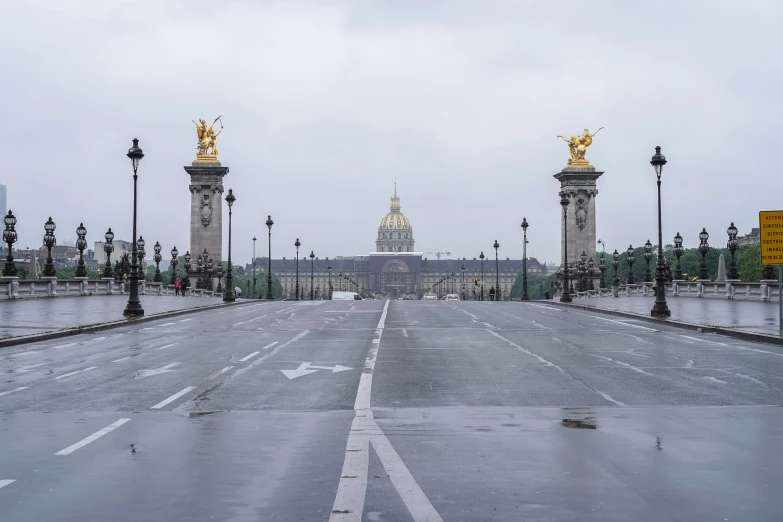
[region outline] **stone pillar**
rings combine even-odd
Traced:
[[[572,167],[568,166],[554,176],[561,184],[559,196],[567,195],[570,201],[567,211],[567,221],[569,277],[576,287],[575,272],[576,263],[580,261],[582,252],[586,253],[588,261],[591,257],[597,264],[596,249],[595,198],[598,193],[596,186],[596,180],[604,173],[592,167]],[[564,256],[565,237],[564,230],[565,224],[561,207],[560,211],[561,221],[561,268],[566,260]],[[601,273],[593,276],[593,285],[598,288]]]
[[[192,257],[192,269],[188,275],[193,285],[199,276],[195,269],[196,265],[195,260],[206,249],[216,268],[222,260],[222,196],[224,189],[222,179],[229,171],[228,167],[223,167],[219,161],[198,161],[193,162],[191,166],[184,167],[191,179],[189,188],[191,195],[190,253]]]

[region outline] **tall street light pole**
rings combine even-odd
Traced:
[[[495,293],[495,297],[496,301],[500,301],[499,273],[499,265],[498,250],[500,245],[496,239],[493,246],[496,252],[496,278]]]
[[[656,297],[654,305],[651,311],[652,317],[662,318],[669,317],[671,313],[667,305],[665,296],[666,284],[666,279],[662,243],[661,195],[661,176],[663,167],[667,162],[664,155],[661,154],[661,147],[656,145],[656,152],[650,162],[653,166],[655,170],[657,178],[658,196],[658,255],[656,273]]]
[[[256,243],[257,239],[255,236],[252,238],[253,244],[253,254],[252,265],[253,275],[252,273],[253,279],[253,298],[255,299],[257,295],[256,290],[256,267],[255,263],[256,257]]]
[[[311,258],[311,275],[310,296],[310,301],[314,300],[314,253],[311,249],[310,260]]]
[[[234,302],[236,297],[234,291],[232,275],[232,262],[231,257],[232,235],[232,208],[233,204],[236,199],[231,188],[229,189],[228,194],[225,199],[229,208],[229,230],[228,253],[228,264],[227,268],[225,289],[223,301],[226,302]]]
[[[132,161],[133,175],[133,223],[132,248],[130,282],[130,293],[127,305],[123,313],[124,317],[140,317],[144,315],[144,311],[141,305],[139,297],[139,275],[137,243],[137,172],[139,164],[144,155],[142,150],[138,145],[139,140],[134,138],[132,147],[128,150],[127,157]]]
[[[522,295],[521,300],[525,301],[529,300],[528,290],[527,267],[526,244],[527,246],[526,231],[529,225],[524,216],[521,225],[523,229],[523,262]]]
[[[295,300],[300,300],[299,279],[299,271],[298,267],[299,255],[299,247],[302,245],[297,237],[294,245],[296,248],[296,268],[295,291]]]
[[[485,257],[483,253],[483,251],[481,251],[480,256],[479,255],[481,262],[481,280],[480,297],[479,301],[483,301],[484,293],[484,267],[483,262]]]
[[[271,218],[271,215],[268,215],[268,219],[265,223],[268,228],[268,239],[269,243],[268,252],[269,257],[268,260],[267,288],[267,295],[266,300],[273,300],[272,285],[271,255],[271,230],[274,223]]]
[[[328,292],[329,300],[333,299],[332,298],[332,293],[331,272],[332,268],[330,264],[327,268],[328,270]]]
[[[568,245],[567,230],[567,211],[569,203],[569,198],[564,192],[561,197],[560,203],[563,209],[564,239],[564,256],[563,279],[563,289],[560,298],[560,302],[570,303],[572,300],[569,289]]]

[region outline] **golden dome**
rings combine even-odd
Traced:
[[[383,217],[381,221],[380,228],[384,230],[402,230],[412,228],[408,219],[401,211],[400,200],[397,194],[396,185],[395,181],[394,193],[391,199],[390,212]]]

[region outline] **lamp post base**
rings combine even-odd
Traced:
[[[131,303],[129,302],[123,312],[123,315],[128,318],[140,317],[144,316],[144,311],[142,307],[140,302],[136,303]]]
[[[666,304],[667,303],[658,303],[656,302],[653,307],[651,311],[651,316],[655,318],[667,318],[671,316],[671,312]]]

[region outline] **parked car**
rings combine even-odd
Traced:
[[[342,291],[334,291],[332,294],[332,300],[360,300],[364,299],[356,292]]]
[[[435,294],[431,293],[425,293],[422,298],[422,300],[438,300],[438,298]]]
[[[454,301],[458,302],[460,301],[460,297],[456,294],[447,294],[445,300],[448,301]]]

